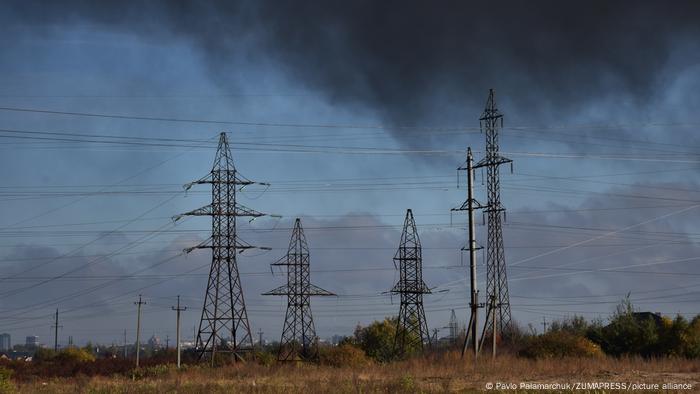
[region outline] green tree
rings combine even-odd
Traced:
[[[357,326],[354,335],[354,344],[362,349],[368,357],[380,362],[387,362],[397,358],[393,347],[397,332],[397,317],[392,318],[386,318],[381,321],[376,321],[365,327]],[[410,356],[419,352],[421,348],[417,345],[412,348],[408,349],[404,352],[404,356]],[[408,340],[409,343],[419,343],[419,341]]]
[[[381,362],[387,362],[393,359],[393,348],[396,331],[396,318],[386,318],[382,321],[376,321],[365,327],[358,326],[355,331],[354,335],[356,343],[365,353],[369,357]]]
[[[628,295],[618,306],[610,324],[602,328],[600,332],[600,345],[606,353],[617,356],[629,354],[630,355],[640,355],[647,357],[657,355],[658,350],[659,332],[659,328],[655,320],[652,317],[642,318],[635,314],[635,311]]]
[[[684,338],[685,340],[684,356],[691,358],[700,358],[700,315],[696,315],[691,321],[688,325]]]

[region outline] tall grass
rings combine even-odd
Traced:
[[[126,376],[38,379],[34,381],[17,383],[18,391],[23,393],[44,392],[68,393],[81,392],[127,393],[160,393],[164,392],[193,393],[357,393],[448,392],[482,390],[486,382],[502,381],[507,382],[545,382],[565,380],[588,381],[626,381],[633,378],[648,382],[689,382],[699,386],[700,366],[699,361],[676,358],[652,359],[630,358],[571,358],[532,360],[508,354],[499,355],[494,361],[485,355],[475,364],[471,356],[461,359],[459,352],[444,352],[387,364],[369,364],[365,366],[336,367],[302,363],[277,363],[267,366],[251,362],[212,368],[201,365],[189,365],[179,371],[172,366],[152,368],[144,371],[133,380]]]

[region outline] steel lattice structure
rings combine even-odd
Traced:
[[[212,204],[186,213],[179,216],[212,216],[212,236],[197,246],[184,250],[188,253],[195,249],[207,248],[212,250],[212,260],[196,343],[196,347],[200,360],[208,357],[214,365],[217,353],[230,353],[234,360],[241,357],[240,351],[252,349],[253,344],[237,262],[238,253],[255,247],[242,241],[237,234],[237,217],[259,217],[265,215],[237,203],[236,195],[238,188],[243,186],[262,183],[253,182],[243,177],[236,171],[226,134],[221,132],[215,158],[211,172],[204,177],[185,186],[186,190],[197,184],[210,184],[212,189]]]
[[[310,296],[334,296],[336,295],[310,283],[310,255],[308,245],[302,228],[300,219],[296,218],[287,254],[270,266],[287,266],[287,284],[274,289],[262,295],[270,295],[287,296],[288,300],[286,315],[278,355],[278,361],[312,361],[318,359],[318,339],[316,335],[313,319],[310,307]]]
[[[480,119],[480,125],[486,136],[486,156],[473,167],[476,168],[487,167],[487,205],[485,211],[487,215],[487,245],[486,250],[487,280],[486,287],[488,300],[487,304],[487,316],[497,313],[497,319],[486,319],[483,334],[488,331],[496,335],[509,333],[511,326],[511,313],[509,301],[508,286],[502,229],[502,218],[505,214],[500,197],[500,165],[513,162],[509,159],[501,156],[499,152],[499,131],[503,126],[503,116],[497,109],[494,96],[494,90],[491,88],[486,104],[485,109]],[[493,327],[496,320],[497,327]]]
[[[402,356],[410,350],[417,349],[423,350],[424,343],[430,344],[430,338],[423,306],[423,294],[430,294],[431,292],[424,282],[422,276],[422,250],[412,211],[408,209],[406,215],[400,245],[394,257],[394,265],[399,271],[400,275],[398,283],[392,288],[391,293],[400,294],[400,310],[398,318],[394,343],[394,353],[398,356]]]

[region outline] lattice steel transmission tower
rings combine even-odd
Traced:
[[[398,283],[392,288],[391,293],[400,294],[400,310],[397,323],[396,334],[394,342],[394,353],[398,356],[402,356],[415,349],[423,349],[424,343],[430,344],[430,336],[423,306],[423,295],[432,293],[424,282],[422,276],[422,250],[413,215],[411,209],[407,209],[400,245],[394,257],[394,264],[400,275]]]
[[[318,359],[318,340],[316,336],[314,324],[310,307],[310,296],[334,296],[336,295],[310,283],[310,255],[308,245],[302,228],[300,219],[296,218],[287,254],[270,266],[287,266],[287,284],[262,294],[271,295],[287,296],[288,300],[287,309],[278,356],[278,361],[312,361]]]
[[[456,310],[452,309],[450,319],[448,324],[449,332],[450,343],[453,345],[456,343],[458,335],[459,335],[458,330],[459,332],[459,326],[455,311]]]
[[[175,221],[182,216],[212,216],[212,236],[197,246],[184,250],[188,253],[195,249],[212,249],[212,260],[202,313],[196,340],[196,348],[200,359],[209,358],[213,366],[217,353],[230,354],[234,360],[241,357],[240,351],[253,349],[253,344],[237,262],[237,255],[241,252],[255,247],[241,240],[237,234],[237,217],[255,218],[265,215],[239,204],[236,195],[239,187],[255,184],[268,185],[249,180],[240,175],[235,168],[226,134],[221,132],[215,158],[211,172],[204,177],[185,186],[186,191],[195,184],[210,184],[212,189],[212,204],[175,217]]]
[[[487,171],[487,205],[485,211],[487,215],[487,239],[486,254],[487,276],[486,286],[487,294],[487,318],[482,334],[482,338],[487,331],[492,332],[495,353],[495,338],[499,335],[509,334],[511,327],[511,313],[509,301],[508,286],[502,229],[502,219],[505,215],[505,208],[501,205],[500,192],[500,165],[508,163],[512,164],[512,160],[499,155],[499,131],[503,126],[503,116],[497,109],[494,96],[494,90],[490,89],[485,109],[480,119],[480,126],[486,137],[486,156],[475,165],[474,169],[486,167]]]

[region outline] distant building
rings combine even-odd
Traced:
[[[11,338],[10,334],[6,333],[2,333],[4,334],[0,334],[0,351],[4,351],[5,352],[10,351],[12,347],[11,342]]]
[[[651,319],[657,327],[662,326],[663,322],[662,316],[658,313],[648,312],[633,312],[634,317],[637,322],[642,323]]]
[[[26,346],[29,348],[34,348],[39,346],[39,337],[37,336],[27,336],[26,339]]]

